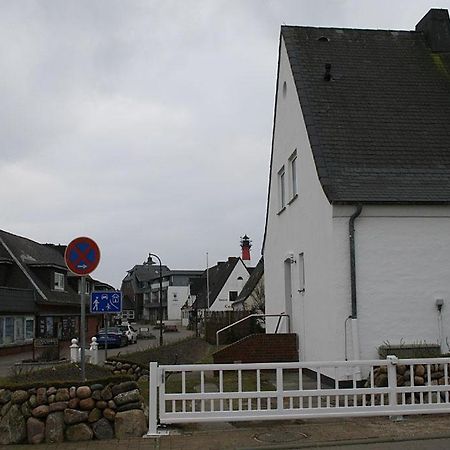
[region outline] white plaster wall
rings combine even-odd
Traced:
[[[182,320],[181,308],[186,302],[188,298],[190,290],[188,286],[168,286],[168,320]]]
[[[442,350],[449,351],[445,341],[450,338],[450,206],[364,206],[361,216],[355,221],[356,239],[356,274],[360,353],[362,359],[377,358],[377,347],[387,341],[397,345],[402,340],[408,343],[423,341],[434,343],[439,342],[438,313],[435,303],[436,298],[442,298],[445,302],[442,310],[443,328],[443,341]],[[334,245],[333,278],[335,302],[338,306],[337,319],[342,330],[345,317],[351,313],[348,226],[349,217],[355,209],[351,207],[335,207],[333,222]],[[344,339],[342,334],[339,347],[338,359],[344,359]],[[349,345],[349,360],[352,356],[352,349]]]
[[[233,270],[216,299],[213,303],[210,308],[211,311],[228,311],[233,310],[233,302],[229,302],[229,291],[237,291],[239,296],[239,294],[249,277],[249,273],[247,269],[240,259],[235,266]],[[242,277],[242,280],[238,280],[238,277]]]
[[[332,301],[331,256],[332,240],[332,209],[324,194],[318,178],[292,74],[287,57],[285,46],[282,41],[280,53],[280,64],[277,90],[276,121],[274,127],[274,142],[266,241],[264,250],[265,276],[266,314],[278,314],[285,311],[284,260],[289,253],[293,253],[296,260],[299,253],[304,252],[305,278],[305,293],[299,293],[299,272],[297,263],[292,264],[292,287],[293,293],[292,330],[299,335],[300,356],[301,360],[319,360],[334,359],[336,352],[336,342],[341,324],[335,320],[337,305]],[[284,163],[286,170],[286,181],[289,177],[288,169],[288,157],[297,149],[297,169],[298,197],[288,204],[283,212],[278,214],[278,172]],[[276,320],[268,321],[267,332],[273,332]],[[283,95],[283,85],[286,81],[286,96]]]

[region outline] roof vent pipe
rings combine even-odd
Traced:
[[[355,230],[354,223],[357,217],[361,214],[362,210],[362,205],[358,205],[355,212],[352,215],[349,220],[349,230],[350,252],[350,264],[351,286],[351,317],[355,320],[357,317],[357,306],[356,283],[356,274],[355,251]]]

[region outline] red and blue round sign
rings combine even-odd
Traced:
[[[100,251],[98,245],[91,238],[85,237],[78,237],[70,242],[65,251],[65,261],[69,270],[78,275],[86,275],[95,270],[99,263],[100,259]]]

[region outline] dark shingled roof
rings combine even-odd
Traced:
[[[208,269],[209,279],[209,296],[210,306],[213,304],[234,269],[240,258],[238,257],[229,257],[226,262],[220,262],[216,265]],[[191,280],[191,294],[196,294],[196,300],[194,301],[193,308],[203,309],[208,308],[208,300],[206,284],[206,269],[201,278]]]
[[[236,300],[233,304],[244,302],[252,293],[260,280],[264,273],[264,261],[262,256],[255,268],[253,268],[250,276]]]
[[[447,10],[432,10],[426,16],[439,19],[442,33],[438,51],[432,51],[428,32],[345,29],[286,26],[281,27],[281,35],[285,42],[319,177],[329,201],[339,203],[450,203],[450,24]],[[330,81],[324,80],[325,64],[331,64]]]

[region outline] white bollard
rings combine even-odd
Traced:
[[[70,360],[72,363],[76,363],[79,362],[79,351],[78,340],[74,338],[74,339],[71,340],[72,345],[70,347]]]
[[[98,364],[98,346],[97,339],[96,337],[92,337],[92,341],[90,345],[90,363],[93,364]]]

